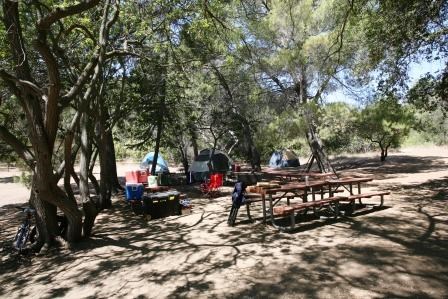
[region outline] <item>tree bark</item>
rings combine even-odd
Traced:
[[[197,140],[197,136],[196,129],[194,127],[190,127],[189,131],[191,139],[191,143],[193,148],[194,159],[196,159],[197,158],[199,154]]]
[[[95,165],[96,160],[98,155],[98,150],[95,150],[93,154],[90,162],[89,171],[89,178],[94,188],[96,195],[99,195],[100,193],[100,186],[93,172]]]
[[[188,159],[187,152],[183,145],[181,143],[178,147],[179,152],[181,156],[183,168],[184,168],[184,172],[187,178],[188,178],[189,174],[189,164]]]
[[[108,128],[107,132],[105,137],[107,146],[106,146],[108,154],[107,155],[107,168],[109,171],[110,183],[112,190],[112,194],[116,193],[120,190],[124,190],[122,186],[120,184],[118,178],[116,160],[115,148],[114,143],[112,131],[112,128]]]
[[[160,146],[163,130],[164,119],[164,115],[166,110],[165,105],[167,84],[166,80],[168,70],[166,65],[168,61],[168,51],[165,51],[164,64],[162,67],[160,74],[161,78],[160,91],[160,95],[159,112],[160,112],[157,123],[157,127],[156,142],[154,152],[154,157],[152,162],[151,171],[151,175],[155,175],[157,162]]]
[[[84,216],[83,229],[84,236],[90,236],[92,229],[97,213],[96,207],[91,200],[90,196],[89,183],[89,170],[91,154],[91,139],[89,135],[89,116],[87,112],[87,107],[84,107],[80,122],[81,130],[81,145],[80,168],[80,193],[84,212]]]

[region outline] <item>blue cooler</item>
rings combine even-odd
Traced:
[[[141,200],[143,196],[144,191],[144,187],[142,183],[127,183],[126,186],[126,200]]]

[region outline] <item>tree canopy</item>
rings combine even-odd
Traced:
[[[111,206],[111,196],[121,188],[117,178],[115,147],[169,153],[188,171],[189,163],[202,147],[218,148],[249,162],[254,169],[260,168],[263,160],[277,147],[291,147],[305,155],[313,154],[321,171],[332,171],[326,152],[356,151],[369,147],[369,140],[382,149],[381,159],[385,160],[389,146],[398,146],[417,121],[410,114],[419,110],[421,122],[432,122],[424,113],[447,113],[447,71],[426,75],[410,87],[409,69],[413,62],[447,60],[447,24],[448,2],[441,0],[276,0],[224,1],[220,0],[130,1],[105,0],[65,1],[44,0],[26,1],[3,0],[1,8],[0,41],[0,151],[1,160],[21,159],[33,176],[30,198],[38,211],[41,245],[54,243],[57,238],[56,217],[58,208],[68,218],[69,228],[63,239],[74,242],[91,233],[97,213]],[[328,93],[340,88],[354,90],[368,85],[375,86],[373,94],[358,94],[359,104],[325,103]],[[92,173],[97,162],[100,167],[100,181]],[[78,184],[80,195],[72,191],[72,179]]]

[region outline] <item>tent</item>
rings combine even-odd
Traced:
[[[164,159],[163,158],[160,152],[159,153],[157,159],[156,169],[156,173],[168,173],[169,171],[168,165]],[[148,152],[150,153],[146,154],[142,161],[140,165],[141,168],[146,169],[151,169],[153,160],[154,158],[154,152]]]
[[[284,150],[275,151],[272,155],[269,161],[269,167],[273,168],[294,167],[299,167],[300,165],[298,157],[292,150],[286,149],[282,149]]]
[[[210,152],[211,154],[212,149],[203,149],[199,154],[190,166],[189,171],[192,175],[195,181],[203,181],[207,176],[209,172],[209,168],[207,164],[209,160]],[[229,171],[232,163],[232,161],[227,154],[219,150],[215,150],[214,154],[211,160],[213,170],[216,172],[225,172]]]

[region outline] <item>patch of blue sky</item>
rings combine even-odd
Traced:
[[[364,105],[367,101],[375,87],[375,83],[371,83],[368,87],[361,89],[357,89],[346,87],[339,85],[339,87],[325,95],[323,98],[324,103],[343,102],[359,107]],[[409,75],[408,86],[411,87],[416,84],[417,81],[428,73],[437,76],[445,68],[448,63],[448,58],[445,59],[433,60],[432,61],[422,60],[418,62],[410,62],[408,74]]]

